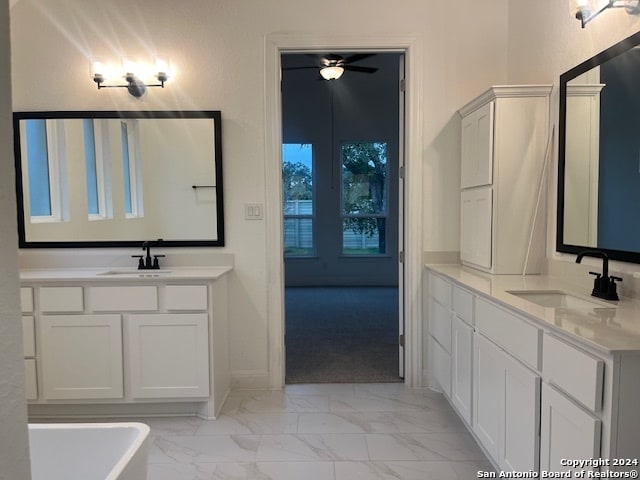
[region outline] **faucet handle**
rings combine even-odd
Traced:
[[[165,256],[164,254],[160,254],[158,255],[154,255],[153,264],[153,268],[156,269],[160,269],[158,257],[159,258],[164,258]]]
[[[144,269],[145,266],[144,265],[143,255],[134,255],[130,256],[133,258],[137,258],[139,259],[138,264],[138,269]]]
[[[610,279],[607,288],[608,299],[613,300],[619,300],[619,298],[617,292],[617,286],[615,282],[618,281],[622,281],[623,279],[619,277],[615,276],[610,276],[609,279]]]
[[[598,272],[589,272],[589,274],[593,275],[597,278],[594,279],[594,284],[592,292],[592,296],[601,296],[603,292],[606,292],[608,288],[607,284],[602,282],[607,282],[607,279],[602,278],[602,274]]]

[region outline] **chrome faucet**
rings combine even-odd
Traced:
[[[160,269],[159,262],[158,258],[166,256],[164,255],[153,255],[153,260],[151,253],[151,242],[145,241],[142,245],[142,249],[147,253],[144,255],[132,255],[133,258],[138,258],[138,269],[141,270]],[[158,243],[162,241],[162,239],[158,239]]]
[[[593,291],[591,295],[600,298],[608,300],[619,300],[616,289],[616,281],[622,281],[622,278],[614,276],[609,276],[608,271],[608,256],[605,252],[598,250],[593,250],[589,251],[584,251],[579,253],[576,258],[576,263],[581,263],[583,256],[589,256],[603,259],[603,264],[602,273],[594,272],[588,272],[592,275],[595,275]]]

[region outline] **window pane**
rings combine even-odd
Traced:
[[[313,222],[312,218],[284,218],[284,254],[288,256],[308,256],[313,255]]]
[[[342,145],[342,204],[343,226],[343,254],[384,254],[386,250],[387,170],[387,144],[383,142],[371,142],[369,143],[351,143]]]
[[[26,120],[27,157],[29,184],[30,212],[30,216],[52,216],[50,183],[49,170],[49,163],[47,143],[46,120]]]
[[[283,144],[283,168],[282,172],[283,184],[283,199],[285,250],[285,256],[307,256],[313,254],[313,215],[314,211],[313,198],[313,149],[311,144]]]
[[[343,219],[343,255],[380,255],[386,253],[386,218],[356,217]]]
[[[95,143],[94,124],[92,119],[83,119],[84,145],[85,162],[88,208],[88,214],[99,215],[97,175]]]
[[[121,121],[122,152],[123,164],[124,194],[125,206],[125,213],[132,214],[133,212],[131,197],[130,159],[129,156],[129,142],[127,124]]]
[[[308,202],[312,209],[313,192],[312,185],[313,170],[312,159],[312,146],[309,144],[283,144],[283,198],[285,205],[289,202],[294,202],[303,200]]]

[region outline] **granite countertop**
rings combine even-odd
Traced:
[[[215,280],[233,269],[228,266],[219,266],[215,267],[167,267],[157,270],[138,270],[134,268],[120,267],[66,268],[26,269],[20,270],[20,281],[24,283],[37,283],[52,282],[89,281],[126,283],[145,281],[155,281],[159,282],[177,280]]]
[[[581,291],[561,278],[547,275],[491,275],[459,265],[426,265],[429,270],[444,275],[454,282],[481,295],[489,297],[496,302],[513,310],[561,335],[566,336],[607,353],[622,352],[640,352],[640,301],[623,297],[618,301],[608,301],[590,296],[590,291]],[[514,291],[558,291],[565,292],[597,305],[568,308],[564,307],[544,307],[508,292]]]

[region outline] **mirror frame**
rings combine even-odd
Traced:
[[[595,67],[623,53],[640,44],[640,31],[608,48],[564,73],[560,77],[559,102],[559,129],[558,164],[556,243],[556,251],[575,254],[585,251],[591,251],[598,250],[606,253],[610,259],[633,263],[640,263],[640,251],[636,252],[586,246],[572,245],[564,243],[563,229],[564,225],[564,201],[566,138],[567,82]]]
[[[114,247],[139,247],[142,242],[156,239],[124,240],[70,241],[30,241],[26,239],[25,230],[23,186],[19,121],[27,119],[84,119],[89,118],[112,119],[122,118],[131,119],[161,119],[166,118],[177,119],[211,119],[214,127],[214,156],[215,160],[217,235],[217,239],[205,240],[162,240],[161,247],[221,247],[225,245],[224,234],[223,177],[222,163],[221,111],[35,111],[31,112],[13,112],[14,153],[16,176],[15,180],[17,205],[19,248],[91,248]]]

